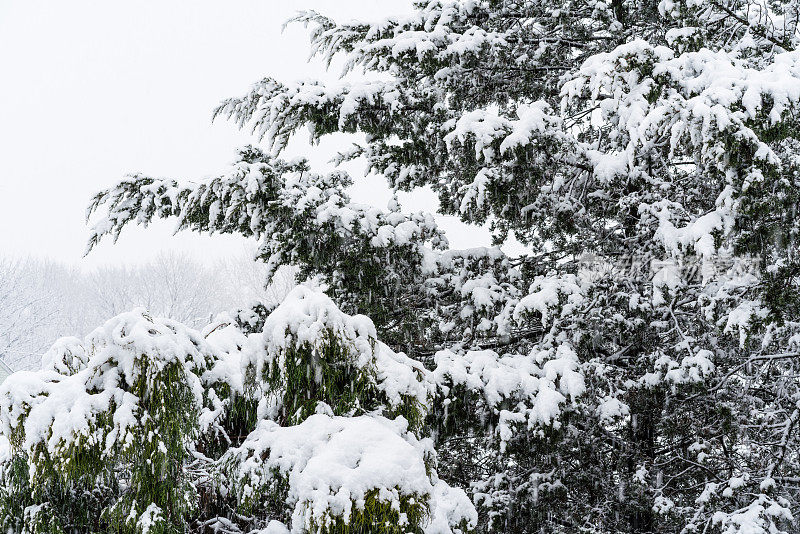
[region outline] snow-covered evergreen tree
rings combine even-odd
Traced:
[[[474,528],[481,532],[665,532],[777,533],[797,530],[800,510],[800,304],[797,206],[800,199],[800,29],[800,4],[795,0],[559,0],[436,0],[418,3],[408,18],[340,24],[314,12],[296,18],[311,27],[312,51],[327,60],[342,58],[347,70],[339,84],[259,82],[244,96],[224,102],[216,113],[256,132],[265,146],[245,148],[230,173],[194,185],[136,175],[97,195],[89,211],[108,210],[95,227],[89,246],[131,224],[177,215],[182,229],[252,235],[270,269],[296,264],[300,278],[323,281],[330,299],[304,286],[276,310],[243,311],[201,336],[139,314],[143,336],[127,346],[113,325],[54,359],[56,368],[4,385],[2,418],[11,445],[4,466],[2,505],[11,524],[76,525],[75,501],[86,515],[142,531],[151,524],[232,531],[258,527],[266,532],[446,532]],[[307,126],[313,139],[344,132],[363,136],[340,160],[363,158],[398,191],[429,187],[439,195],[440,212],[492,227],[496,248],[452,251],[431,214],[404,214],[395,202],[385,211],[350,201],[346,173],[314,174],[305,162],[279,159],[291,135]],[[144,471],[166,464],[183,466],[162,490],[136,482]],[[168,375],[174,400],[159,410],[149,392],[160,391]],[[513,235],[529,253],[509,258],[499,249]],[[56,410],[57,396],[73,395],[80,414]],[[153,414],[130,424],[118,411]],[[177,433],[166,450],[154,447],[166,432]],[[126,436],[144,448],[126,450]]]
[[[314,532],[459,533],[476,526],[477,512],[463,490],[451,487],[437,476],[435,451],[424,427],[434,384],[421,364],[377,341],[374,324],[364,316],[345,316],[324,293],[300,285],[251,333],[253,314],[223,315],[201,333],[173,321],[153,318],[142,309],[115,317],[83,340],[64,338],[46,356],[45,370],[17,373],[0,387],[0,420],[3,442],[0,512],[6,531],[27,533],[52,532]]]

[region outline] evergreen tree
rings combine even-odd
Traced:
[[[4,530],[21,533],[116,532],[144,533],[199,532],[310,532],[461,533],[475,526],[478,516],[467,495],[437,477],[435,452],[424,425],[433,385],[421,364],[377,341],[375,327],[367,317],[342,314],[328,297],[311,287],[299,286],[263,320],[258,318],[266,309],[243,310],[234,318],[223,314],[201,334],[170,320],[152,318],[142,309],[115,317],[84,340],[63,339],[47,355],[43,371],[17,373],[0,388],[0,419],[6,444],[1,463],[0,510]]]
[[[88,499],[88,489],[112,485],[82,510],[153,514],[172,528],[265,528],[265,532],[412,531],[438,532],[474,528],[480,532],[664,532],[777,533],[795,530],[800,509],[800,335],[798,246],[800,66],[800,2],[761,0],[432,1],[419,3],[407,18],[340,24],[312,11],[296,18],[311,27],[312,51],[328,61],[344,58],[345,80],[338,84],[258,82],[246,95],[223,102],[215,113],[257,133],[264,147],[247,147],[229,173],[199,185],[134,175],[94,198],[89,211],[108,210],[93,230],[90,246],[128,225],[176,215],[185,230],[242,234],[260,239],[259,256],[272,268],[296,264],[300,279],[322,280],[336,306],[305,287],[284,310],[244,312],[223,329],[238,332],[214,360],[182,365],[167,415],[152,421],[181,434],[162,455],[190,468],[197,454],[208,480],[176,477],[162,493],[131,489],[137,468],[124,453],[99,450],[107,434],[88,439],[29,438],[27,425],[64,432],[30,417],[71,376],[91,396],[98,386],[93,358],[80,372],[36,375],[38,397],[5,386],[2,414],[12,453],[4,464],[3,510],[18,526],[29,513],[66,526],[70,499]],[[361,157],[396,190],[434,189],[442,213],[491,227],[496,247],[453,251],[429,214],[403,214],[395,202],[385,211],[350,202],[346,173],[313,174],[304,161],[283,162],[279,154],[299,128],[308,126],[313,140],[339,133],[359,133],[364,140],[339,156],[342,162]],[[328,478],[340,478],[341,448],[353,446],[371,468],[336,491]],[[65,451],[79,451],[91,468],[52,470]],[[509,258],[499,249],[513,234],[529,252]],[[403,468],[378,452],[395,447],[409,452]],[[217,378],[203,368],[239,369],[239,378]],[[205,407],[197,419],[181,416],[191,404]],[[478,508],[477,520],[457,489],[464,489]],[[123,390],[138,396],[134,373]],[[108,476],[115,469],[130,473],[126,479]],[[322,444],[309,452],[303,439]]]

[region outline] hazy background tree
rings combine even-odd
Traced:
[[[252,261],[253,251],[244,250],[239,254],[209,265],[185,253],[164,252],[141,264],[104,266],[93,269],[83,269],[46,258],[0,258],[0,357],[13,369],[32,369],[39,366],[41,356],[57,338],[68,336],[83,336],[109,318],[137,307],[144,307],[156,316],[174,319],[194,328],[201,328],[218,311],[250,305],[254,302],[277,303],[294,286],[292,269],[284,269],[277,273],[272,284],[265,286],[265,265]]]
[[[12,369],[27,368],[35,365],[37,358],[61,332],[67,334],[79,328],[78,323],[84,323],[83,318],[68,311],[75,304],[72,292],[78,290],[79,271],[62,264],[44,259],[24,258],[2,258],[0,263],[0,356]]]

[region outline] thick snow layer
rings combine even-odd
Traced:
[[[531,312],[538,312],[541,316],[542,325],[547,325],[556,310],[563,304],[560,314],[567,315],[583,302],[582,288],[577,277],[571,274],[559,276],[553,275],[537,276],[531,286],[528,294],[519,301],[513,312],[513,317],[518,321]]]
[[[253,366],[258,376],[277,358],[279,367],[283,368],[284,350],[291,346],[299,347],[308,345],[317,349],[325,342],[327,334],[332,334],[348,347],[355,359],[354,363],[357,367],[374,371],[378,389],[384,392],[393,406],[403,403],[401,396],[414,398],[422,405],[426,405],[433,386],[426,380],[426,371],[421,364],[402,353],[396,353],[384,344],[378,341],[374,323],[364,315],[351,316],[341,312],[329,297],[317,289],[302,285],[292,290],[278,307],[270,314],[265,323],[263,333],[250,336],[243,354],[242,365],[246,367]],[[317,351],[316,356],[322,357],[321,351]]]
[[[430,532],[450,533],[445,524],[474,521],[475,511],[463,493],[449,488],[440,481],[435,489],[428,474],[428,462],[434,453],[429,439],[420,440],[407,430],[407,422],[402,418],[391,420],[378,416],[338,417],[317,413],[296,426],[282,427],[271,421],[262,421],[240,447],[230,450],[223,459],[235,466],[232,474],[243,486],[242,490],[246,495],[270,483],[277,472],[288,481],[287,504],[292,507],[291,532],[304,532],[314,525],[328,524],[337,517],[349,519],[354,510],[363,508],[368,494],[377,490],[379,500],[389,503],[399,511],[401,497],[432,502],[437,529]]]
[[[758,302],[750,300],[744,300],[729,313],[724,330],[725,333],[738,333],[740,347],[744,348],[751,321],[758,319],[762,319],[767,316],[768,310]]]
[[[0,464],[7,462],[11,457],[11,447],[7,437],[4,435],[0,435]]]
[[[42,357],[42,368],[54,370],[62,374],[70,374],[85,367],[87,363],[87,353],[82,341],[75,337],[67,337],[57,340],[51,348]]]
[[[156,504],[151,503],[139,517],[137,521],[137,528],[141,530],[142,534],[148,534],[153,528],[158,528],[159,524],[163,522],[164,518],[161,509]]]
[[[243,381],[241,363],[241,352],[248,342],[248,337],[238,326],[235,320],[227,312],[216,316],[212,322],[201,332],[206,341],[215,350],[216,358],[213,364],[202,376],[205,383],[212,384],[216,382],[228,384],[236,392],[243,393]]]
[[[580,68],[576,77],[562,87],[562,109],[583,98],[597,104],[603,121],[615,126],[614,136],[625,141],[604,152],[590,150],[587,154],[596,177],[607,183],[616,177],[635,173],[642,160],[641,152],[646,151],[661,139],[667,140],[672,154],[689,153],[694,165],[719,167],[726,152],[726,136],[733,136],[752,147],[756,161],[772,165],[779,165],[779,158],[750,126],[764,116],[768,125],[777,125],[800,104],[800,51],[775,53],[768,63],[756,66],[737,51],[703,49],[682,53],[663,46],[653,46],[643,40],[633,40],[609,52],[592,55]],[[722,188],[713,210],[705,213],[687,213],[679,203],[660,200],[639,205],[640,214],[650,216],[657,224],[655,237],[670,255],[686,250],[706,259],[716,253],[715,235],[724,235],[732,229],[737,207],[732,186],[736,181],[732,173],[741,173],[742,189],[764,178],[762,171],[755,166],[727,173],[728,186]],[[652,73],[637,66],[652,64]],[[657,90],[658,98],[651,98]]]
[[[155,373],[175,363],[192,395],[202,432],[214,427],[227,411],[226,400],[218,395],[218,385],[226,385],[232,393],[244,394],[243,371],[250,364],[263,365],[294,344],[317,347],[332,333],[350,348],[357,364],[370,369],[377,388],[384,392],[390,404],[401,404],[411,398],[426,406],[434,391],[433,375],[415,361],[377,341],[375,327],[367,317],[344,315],[322,291],[300,285],[267,317],[262,333],[245,335],[232,317],[222,314],[201,333],[166,319],[151,318],[143,309],[117,316],[82,340],[71,338],[58,341],[44,359],[48,367],[38,372],[19,372],[0,386],[0,461],[11,453],[7,436],[22,436],[21,449],[30,454],[41,444],[53,458],[67,453],[73,444],[96,446],[107,456],[137,444],[137,429],[147,417],[134,384],[144,382],[155,388]],[[296,426],[284,427],[264,419],[240,447],[228,451],[221,462],[232,468],[246,493],[274,476],[273,468],[288,479],[288,503],[293,509],[291,528],[273,521],[263,533],[303,532],[312,524],[325,523],[336,517],[349,518],[353,508],[363,507],[367,495],[374,490],[378,499],[399,506],[402,497],[427,502],[430,511],[425,532],[432,534],[458,533],[458,526],[475,526],[477,519],[475,508],[462,490],[450,488],[432,470],[435,454],[430,439],[417,439],[401,416],[393,421],[374,414],[349,418],[317,413]],[[137,516],[141,529],[148,530],[160,519],[160,510],[152,505]],[[557,374],[564,385],[563,370],[554,369],[551,379],[542,367],[542,380],[555,380]],[[100,424],[104,415],[110,415],[111,425]]]
[[[374,350],[375,366],[378,382],[378,388],[385,393],[390,403],[394,406],[400,405],[403,401],[402,397],[409,397],[415,399],[423,406],[427,406],[429,396],[433,394],[434,389],[433,384],[429,379],[429,373],[420,362],[410,358],[401,352],[395,352],[382,342],[377,342]]]
[[[291,534],[291,532],[287,526],[283,523],[276,520],[272,520],[265,528],[255,531],[254,531],[249,534]]]
[[[452,127],[451,131],[445,135],[445,141],[451,145],[457,140],[463,143],[468,136],[475,137],[475,157],[490,162],[500,153],[501,154],[520,146],[532,145],[536,137],[548,134],[561,123],[561,119],[553,113],[548,104],[540,100],[527,105],[521,105],[517,111],[518,119],[509,119],[499,115],[498,111],[479,109],[464,113],[455,121],[446,123],[444,127]]]
[[[93,332],[81,343],[74,339],[64,340],[56,344],[47,357],[50,367],[37,372],[19,372],[0,386],[0,427],[6,436],[21,430],[24,436],[23,449],[29,452],[41,442],[52,456],[67,449],[78,440],[87,445],[97,444],[107,453],[118,446],[130,446],[132,437],[131,430],[142,422],[140,399],[130,391],[140,378],[149,384],[157,372],[175,362],[184,372],[185,384],[192,393],[198,410],[202,405],[202,385],[199,377],[213,358],[213,350],[198,333],[171,320],[151,318],[142,308],[115,317]],[[96,425],[97,417],[110,412],[112,424],[111,428]],[[74,374],[60,374],[59,370]]]
[[[597,413],[601,420],[607,423],[612,421],[617,418],[629,415],[630,411],[629,406],[618,399],[611,396],[607,396],[602,399],[597,408]]]
[[[278,307],[270,314],[265,323],[263,331],[263,337],[267,351],[273,353],[292,345],[314,344],[318,342],[327,331],[351,341],[360,354],[366,357],[371,353],[371,341],[377,338],[376,330],[371,320],[363,315],[350,316],[340,311],[330,298],[323,293],[302,285],[292,290]]]

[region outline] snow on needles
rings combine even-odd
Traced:
[[[435,357],[437,367],[433,373],[435,382],[446,398],[453,387],[462,386],[469,391],[477,393],[484,403],[499,413],[498,435],[503,445],[513,436],[513,426],[518,423],[527,423],[528,428],[546,425],[560,426],[558,419],[564,403],[568,400],[573,401],[585,391],[584,377],[579,370],[578,359],[572,347],[567,344],[561,344],[556,348],[529,355],[499,355],[492,350],[469,351],[462,355],[446,350],[438,352]],[[500,405],[511,405],[514,409],[501,409]]]
[[[167,459],[167,448],[176,446],[192,452],[196,434],[220,429],[232,396],[248,395],[242,379],[248,366],[278,362],[287,349],[305,346],[316,348],[333,336],[347,349],[355,367],[369,370],[375,386],[393,406],[415,400],[424,410],[434,393],[433,376],[421,364],[377,341],[375,325],[365,316],[344,314],[321,290],[298,285],[266,319],[261,332],[246,335],[230,315],[221,314],[202,334],[168,319],[154,318],[141,309],[117,316],[82,340],[68,338],[58,341],[45,357],[46,369],[15,374],[0,386],[0,457],[22,454],[32,459],[31,480],[44,476],[36,460],[43,454],[58,460],[56,466],[68,473],[77,451],[94,450],[101,462],[113,464],[144,448]],[[313,526],[348,521],[368,503],[382,507],[399,524],[420,525],[427,534],[454,534],[475,526],[478,514],[465,493],[439,480],[434,469],[436,457],[431,439],[418,437],[403,415],[388,419],[379,411],[356,416],[335,416],[328,405],[320,401],[315,412],[294,426],[281,426],[275,421],[263,418],[240,446],[228,449],[214,465],[228,474],[243,499],[256,495],[267,498],[255,488],[274,487],[280,477],[287,479],[285,502],[292,507],[291,526],[272,521],[264,532],[305,532]],[[176,413],[188,426],[183,444],[161,443],[160,427],[175,407],[160,404],[163,389],[182,390],[184,403]],[[162,509],[154,503],[140,502],[130,510],[144,531],[161,520]],[[316,358],[325,357],[325,351],[315,351]]]
[[[50,367],[40,371],[16,373],[0,387],[0,424],[4,435],[13,437],[24,451],[32,455],[40,444],[50,455],[57,456],[64,453],[79,442],[100,447],[106,456],[119,447],[126,448],[132,445],[134,430],[148,418],[136,393],[136,383],[152,384],[166,367],[177,364],[183,383],[199,407],[202,402],[202,388],[199,376],[213,357],[212,350],[197,332],[168,319],[153,319],[142,308],[117,316],[90,334],[81,346],[74,338],[58,342],[49,354]],[[71,358],[67,366],[64,354],[88,356],[84,365],[80,365],[81,358]],[[107,415],[112,423],[109,427],[98,423],[98,418]]]
[[[230,450],[224,460],[235,464],[233,475],[244,482],[244,493],[254,490],[252,483],[263,484],[272,479],[275,472],[287,479],[289,488],[286,502],[292,507],[291,532],[305,532],[321,526],[328,526],[339,517],[347,523],[355,510],[363,510],[371,497],[391,505],[391,509],[400,513],[399,522],[406,525],[405,504],[427,506],[436,493],[434,509],[439,513],[433,529],[425,532],[452,532],[446,525],[443,529],[441,522],[455,526],[465,520],[474,525],[477,518],[463,491],[453,490],[439,482],[435,488],[429,476],[427,463],[434,453],[429,439],[418,439],[408,431],[406,422],[401,418],[394,420],[371,416],[349,417],[334,417],[320,413],[311,416],[298,426],[282,427],[271,421],[263,421],[241,446]]]
[[[268,366],[278,360],[278,368],[285,369],[283,360],[286,348],[309,346],[317,348],[327,335],[334,335],[356,357],[354,363],[357,368],[374,370],[378,389],[384,392],[392,405],[400,405],[405,397],[413,398],[423,406],[427,405],[432,386],[425,378],[425,369],[421,364],[402,353],[396,353],[384,344],[378,341],[375,326],[369,318],[363,315],[348,315],[340,311],[326,294],[302,284],[290,292],[284,300],[267,318],[262,333],[252,335],[243,353],[242,368],[252,367],[257,376],[263,376]],[[317,364],[313,371],[318,375],[322,370]],[[315,357],[322,358],[321,351],[315,350]]]

